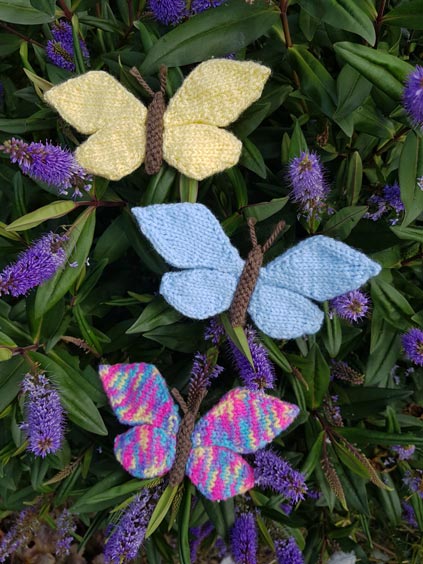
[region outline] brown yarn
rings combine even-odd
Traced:
[[[192,446],[191,436],[194,429],[196,415],[191,412],[187,412],[184,417],[179,428],[176,441],[176,453],[175,460],[169,474],[169,485],[172,487],[180,484],[185,476],[185,468]]]
[[[229,313],[231,323],[233,327],[244,327],[246,323],[247,311],[250,300],[256,285],[261,267],[263,263],[264,253],[269,249],[285,226],[285,221],[280,221],[269,238],[263,246],[258,244],[255,229],[256,219],[250,218],[248,223],[252,245],[252,249],[249,253],[242,272],[231,304]]]

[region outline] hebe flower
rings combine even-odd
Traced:
[[[231,549],[233,558],[236,564],[257,564],[258,536],[256,523],[253,513],[249,512],[240,514],[236,519],[231,532]]]
[[[342,418],[341,411],[340,407],[337,405],[339,398],[337,395],[328,395],[324,398],[323,405],[323,409],[325,416],[327,420],[330,424],[338,427],[342,427],[344,426]]]
[[[50,232],[39,239],[18,257],[17,261],[5,267],[0,274],[0,296],[9,294],[15,297],[26,294],[31,289],[40,285],[48,280],[62,267],[66,260],[66,255],[63,246],[68,237],[58,235]]]
[[[136,557],[143,542],[148,524],[154,507],[154,501],[158,498],[158,493],[148,489],[143,489],[129,505],[107,539],[105,546],[104,554],[105,562],[112,564],[120,564],[123,562],[128,562]]]
[[[53,39],[48,41],[46,47],[46,55],[51,62],[58,67],[72,72],[76,70],[74,59],[74,49],[72,29],[71,25],[67,22],[62,20],[53,24],[51,31]],[[89,52],[83,39],[79,39],[81,51],[85,64],[89,65]]]
[[[403,98],[404,106],[412,122],[416,126],[423,127],[423,66],[417,65],[414,71],[413,71],[408,75],[403,93]]]
[[[417,493],[420,498],[423,499],[423,470],[417,469],[413,471],[409,470],[404,474],[403,480],[404,484],[408,486],[413,493]]]
[[[383,189],[382,195],[373,194],[368,201],[368,205],[373,208],[374,211],[365,213],[364,217],[373,221],[376,221],[385,214],[393,211],[396,215],[389,221],[393,225],[399,221],[399,216],[405,209],[404,205],[401,199],[400,187],[396,181],[393,185],[386,185]]]
[[[403,446],[399,445],[395,445],[391,447],[391,449],[397,456],[399,461],[408,460],[413,456],[416,449],[415,445],[409,445]]]
[[[24,422],[20,428],[25,432],[28,442],[28,449],[35,455],[44,458],[47,454],[57,452],[61,447],[64,436],[64,415],[58,392],[52,386],[45,374],[40,374],[36,375],[26,374],[23,381],[22,388],[26,395],[26,400],[24,414]]]
[[[259,342],[256,331],[248,325],[245,331],[248,343],[252,356],[254,368],[244,355],[236,346],[232,341],[228,340],[233,359],[238,371],[244,386],[254,390],[269,388],[273,388],[274,384],[274,368],[268,357],[267,349]]]
[[[191,5],[191,10],[194,14],[202,12],[210,8],[216,7],[222,4],[225,0],[192,0]]]
[[[365,317],[369,310],[370,299],[365,293],[359,290],[354,290],[337,297],[330,301],[330,307],[332,311],[341,318],[353,322],[357,321]]]
[[[406,333],[402,337],[402,345],[406,354],[411,361],[419,366],[423,366],[423,330],[416,328],[412,328]]]
[[[204,525],[198,527],[194,527],[190,529],[190,535],[192,539],[190,543],[190,558],[193,563],[197,560],[197,554],[201,544],[211,533],[215,529],[211,522],[207,521]]]
[[[17,550],[27,545],[40,527],[41,523],[38,517],[38,511],[39,507],[35,506],[31,506],[23,510],[19,513],[18,517],[13,525],[3,537],[0,543],[0,563],[11,561],[7,558],[14,555]]]
[[[186,4],[185,0],[149,0],[149,7],[158,21],[166,25],[174,25],[180,22],[187,14]]]
[[[47,141],[44,144],[40,142],[33,142],[29,144],[19,139],[12,138],[6,141],[0,146],[0,150],[9,155],[12,163],[17,163],[23,173],[36,180],[41,181],[49,185],[58,188],[59,195],[67,195],[69,190],[73,190],[73,197],[83,196],[81,190],[88,191],[91,189],[92,176],[87,173],[77,162],[74,156],[70,151],[54,145]]]
[[[304,499],[305,494],[308,489],[303,475],[292,467],[287,461],[281,458],[271,450],[259,450],[254,457],[254,476],[256,485],[265,488],[269,488],[282,495],[293,505]]]
[[[292,199],[299,204],[308,217],[319,214],[324,206],[324,201],[327,195],[328,189],[324,177],[324,172],[317,153],[302,152],[299,157],[295,157],[289,164],[288,171],[288,175],[292,190]]]
[[[209,386],[211,380],[217,378],[223,370],[223,367],[219,365],[212,365],[206,355],[201,353],[196,353],[193,364],[189,386],[189,391],[188,395],[193,398],[202,393],[202,390],[206,390]]]
[[[332,360],[331,365],[331,379],[339,380],[350,384],[357,385],[362,385],[365,379],[364,374],[360,373],[354,369],[349,366],[347,362],[343,361],[338,361]]]
[[[418,525],[415,514],[413,506],[407,502],[403,500],[401,503],[403,511],[403,516],[402,514],[403,519],[412,527],[417,529]]]
[[[70,554],[70,548],[73,541],[73,533],[75,532],[76,528],[75,522],[73,517],[70,512],[66,509],[64,509],[57,518],[56,523],[57,530],[58,536],[56,542],[56,546],[55,553],[57,557],[63,558]]]
[[[213,345],[218,345],[222,341],[225,334],[224,328],[217,317],[213,317],[209,322],[205,330],[204,336],[206,340],[210,340]]]
[[[275,541],[275,548],[277,560],[278,564],[303,564],[304,560],[301,552],[293,536],[288,539],[279,540]]]

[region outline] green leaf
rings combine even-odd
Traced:
[[[351,206],[354,206],[358,201],[362,185],[363,174],[363,170],[362,161],[359,152],[355,151],[349,159],[348,164],[347,170],[346,189],[348,201]]]
[[[168,486],[163,493],[161,497],[157,503],[151,517],[146,531],[145,538],[147,538],[152,535],[154,531],[158,528],[161,523],[166,516],[169,510],[173,500],[178,490],[178,486],[173,486],[175,487]]]
[[[11,34],[3,33],[0,36],[0,57],[5,57],[11,54],[19,49],[20,45],[23,40],[19,37]]]
[[[423,244],[423,229],[420,227],[412,227],[392,226],[390,229],[399,239],[415,241]]]
[[[150,339],[172,350],[189,353],[194,352],[198,348],[203,332],[203,324],[199,322],[191,322],[189,323],[180,323],[169,326],[161,326],[144,333],[143,332],[143,337]]]
[[[26,364],[23,358],[18,356],[11,359],[0,364],[0,414],[11,403],[20,391],[20,386],[26,369]]]
[[[47,220],[62,217],[77,208],[76,202],[60,200],[51,203],[19,218],[14,221],[6,227],[6,231],[14,231],[16,232],[28,230],[38,225]]]
[[[423,0],[410,0],[406,2],[403,2],[384,15],[383,22],[389,25],[407,28],[414,30],[423,30]]]
[[[37,289],[34,307],[34,314],[36,318],[40,317],[50,309],[58,300],[62,298],[78,278],[81,272],[85,267],[85,262],[91,247],[94,232],[95,222],[95,214],[93,208],[86,210],[76,221],[72,226],[68,241],[65,248],[69,262],[78,262],[76,267],[67,266],[59,271],[54,277]]]
[[[179,511],[178,528],[178,540],[179,558],[181,564],[191,564],[189,536],[189,528],[191,511],[193,490],[194,488],[191,482],[186,481],[185,486],[184,493],[181,505],[181,510]]]
[[[347,64],[341,69],[337,79],[337,94],[338,102],[336,111],[333,117],[335,121],[345,119],[355,110],[360,106],[369,95],[372,88],[372,84],[354,68]]]
[[[248,205],[248,192],[246,182],[241,172],[238,167],[233,167],[223,172],[228,178],[234,189],[236,199],[237,207],[238,209]]]
[[[299,75],[301,86],[301,91],[312,101],[318,106],[325,115],[332,117],[335,112],[336,104],[336,85],[335,81],[319,60],[314,57],[307,49],[301,46],[297,46],[289,48],[289,56],[294,69]]]
[[[243,0],[232,0],[223,5],[196,15],[164,35],[151,47],[140,69],[141,74],[148,75],[157,72],[162,63],[169,67],[182,66],[225,55],[242,49],[266,33],[279,19],[279,11],[274,7],[270,6],[263,0],[258,0],[253,5],[249,5]]]
[[[374,49],[361,45],[348,42],[339,42],[334,45],[335,53],[343,59],[374,85],[384,92],[394,100],[401,101],[405,78],[413,70],[412,66],[395,56],[380,50]]]
[[[0,362],[9,360],[12,358],[13,354],[12,349],[11,351],[9,347],[16,347],[17,345],[16,344],[9,336],[2,332],[0,332]]]
[[[53,22],[54,16],[42,12],[33,7],[30,0],[0,0],[0,20],[10,23],[25,25],[34,25]]]
[[[353,229],[364,215],[368,209],[367,206],[348,206],[335,213],[326,223],[323,230],[323,234],[342,240],[348,237]]]
[[[211,501],[204,497],[201,497],[202,503],[210,520],[214,525],[219,536],[223,538],[226,538],[235,521],[234,498],[229,499],[218,503]]]
[[[371,289],[372,299],[375,307],[379,308],[385,320],[390,323],[393,327],[407,330],[410,324],[410,317],[416,313],[404,296],[392,285],[378,278],[371,280]]]
[[[342,428],[337,428],[337,432],[351,442],[365,445],[366,444],[370,444],[386,446],[399,445],[408,445],[413,444],[417,447],[423,447],[423,436],[407,433],[387,433],[385,432],[355,427],[351,428],[347,427]]]
[[[318,346],[314,343],[306,358],[292,355],[288,356],[289,361],[300,370],[308,386],[308,390],[304,390],[304,394],[307,406],[311,409],[316,409],[321,406],[324,396],[326,395],[330,379],[330,370]]]
[[[372,315],[371,333],[372,339],[370,353],[368,357],[366,369],[366,385],[378,385],[387,386],[389,379],[390,371],[396,362],[400,349],[400,341],[397,330],[383,318],[383,313],[375,309]]]
[[[194,179],[188,177],[183,174],[180,174],[179,181],[179,185],[180,201],[183,202],[196,203],[198,195],[198,181]]]
[[[45,355],[31,351],[30,355],[33,360],[39,363],[40,366],[57,385],[59,389],[61,401],[66,412],[68,418],[80,427],[98,435],[107,435],[108,431],[97,408],[91,399],[81,387],[76,386],[72,378],[61,366]]]
[[[288,161],[289,161],[296,157],[299,157],[302,152],[308,152],[308,148],[307,143],[301,128],[299,121],[297,120],[295,124],[293,132],[289,146]]]
[[[240,158],[239,163],[259,176],[264,179],[267,177],[267,171],[265,163],[262,155],[260,151],[253,142],[248,139],[244,139],[243,146]]]
[[[325,437],[325,432],[321,431],[310,449],[306,458],[301,467],[301,472],[305,477],[307,480],[312,474],[318,463],[320,463],[322,448]]]
[[[52,117],[46,118],[44,112],[41,116],[39,111],[35,114],[27,118],[18,118],[14,119],[4,118],[0,118],[0,131],[13,134],[20,134],[35,131],[51,129],[57,126],[57,117]]]
[[[227,314],[221,314],[220,318],[225,329],[227,335],[239,350],[248,360],[252,367],[254,367],[254,364],[246,335],[244,329],[241,327],[233,327],[231,323]]]
[[[383,509],[384,513],[387,517],[390,523],[395,527],[399,524],[401,520],[402,510],[400,498],[396,489],[393,481],[389,473],[385,473],[384,476],[385,484],[390,489],[379,489],[377,493],[378,497]]]
[[[126,332],[128,334],[142,333],[150,331],[158,327],[160,327],[173,324],[180,320],[183,316],[169,305],[162,297],[157,297],[152,302],[147,305],[137,320]]]
[[[342,330],[340,321],[339,317],[335,315],[331,317],[329,314],[329,308],[327,302],[324,304],[325,312],[325,321],[326,331],[322,335],[322,339],[329,354],[333,359],[337,356],[342,345]]]
[[[423,177],[423,143],[422,138],[413,131],[410,131],[407,135],[401,154],[399,164],[399,181],[401,193],[401,199],[405,207],[405,214],[402,227],[407,227],[412,221],[418,217],[423,210],[423,192],[419,187],[417,181],[420,177]]]
[[[356,34],[365,39],[369,44],[374,45],[376,39],[373,21],[365,10],[360,4],[354,0],[299,0],[299,4],[312,16],[321,20],[331,25],[337,29],[342,29]],[[376,17],[376,13],[373,9],[374,13],[373,16]]]
[[[145,206],[153,204],[159,204],[164,202],[168,196],[176,176],[176,170],[170,167],[162,166],[159,172],[151,178],[144,193],[142,200],[143,205]]]
[[[278,198],[274,199],[269,202],[263,202],[259,204],[252,205],[244,207],[242,211],[247,219],[251,217],[256,218],[258,222],[263,221],[271,217],[275,214],[282,210],[289,201],[289,197]]]
[[[45,13],[51,17],[53,18],[55,14],[56,0],[30,0],[30,2],[31,6],[37,10]]]

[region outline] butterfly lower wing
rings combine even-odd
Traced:
[[[163,429],[150,425],[139,425],[120,435],[115,438],[114,449],[116,458],[121,464],[131,475],[142,479],[158,477],[163,475],[169,471],[175,458],[176,446],[176,434],[166,433]]]
[[[245,109],[260,97],[265,83],[270,75],[270,69],[253,61],[235,61],[227,59],[214,59],[199,64],[185,79],[182,85],[170,101],[169,105],[164,117],[165,130],[169,127],[191,124],[206,124],[221,127],[225,127],[237,119]],[[195,152],[195,146],[191,146],[191,151]]]
[[[142,363],[134,363],[132,364],[100,365],[99,372],[101,381],[112,408],[121,423],[131,425],[149,424],[160,428],[165,432],[176,434],[180,421],[178,410],[171,396],[165,381],[154,365]]]
[[[47,91],[44,99],[59,112],[62,118],[83,134],[93,135],[75,151],[77,160],[88,172],[114,180],[117,180],[139,167],[144,158],[146,137],[145,126],[147,111],[143,104],[110,75],[102,71],[91,71],[76,78],[71,79]]]
[[[362,253],[341,242],[325,236],[314,236],[300,243],[268,264],[260,273],[260,277],[263,282],[289,290],[318,301],[324,301],[360,287],[370,278],[378,274],[381,269],[380,265]]]
[[[215,270],[198,269],[179,272],[166,273],[161,280],[160,292],[168,303],[184,315],[193,319],[206,319],[224,311],[229,308],[237,285],[237,278],[234,274]]]
[[[255,324],[268,336],[278,339],[290,339],[317,332],[321,327],[324,317],[323,312],[312,301],[296,292],[264,282],[260,274],[259,279],[249,304],[248,311]]]
[[[251,466],[238,454],[226,448],[215,446],[193,448],[190,453],[186,468],[186,473],[193,483],[204,496],[213,501],[218,501],[227,499],[239,494],[243,494],[254,486],[254,472]]]
[[[210,268],[225,272],[241,273],[243,262],[238,252],[232,245],[215,216],[203,204],[181,203],[176,204],[163,204],[131,208],[142,232],[152,244],[158,253],[172,266],[183,269]]]
[[[299,407],[262,392],[239,387],[229,391],[196,425],[192,435],[193,449],[216,446],[222,447],[241,454],[253,453],[265,446],[290,425],[299,413]]]

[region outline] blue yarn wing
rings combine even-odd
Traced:
[[[238,273],[222,272],[210,269],[198,269],[167,273],[162,278],[160,292],[168,303],[185,316],[195,319],[206,319],[224,311],[229,308],[235,291],[240,272]]]
[[[195,269],[199,268],[214,269],[222,272],[237,273],[242,270],[243,262],[238,252],[232,245],[215,216],[203,204],[181,203],[176,204],[156,205],[132,208],[132,212],[137,220],[142,233],[146,236],[160,255],[172,266],[181,269]]]
[[[274,260],[261,270],[259,283],[285,289],[317,301],[324,301],[358,288],[380,272],[381,266],[362,253],[339,241],[323,236],[315,236],[300,243],[279,257]],[[261,296],[265,290],[261,288]]]

